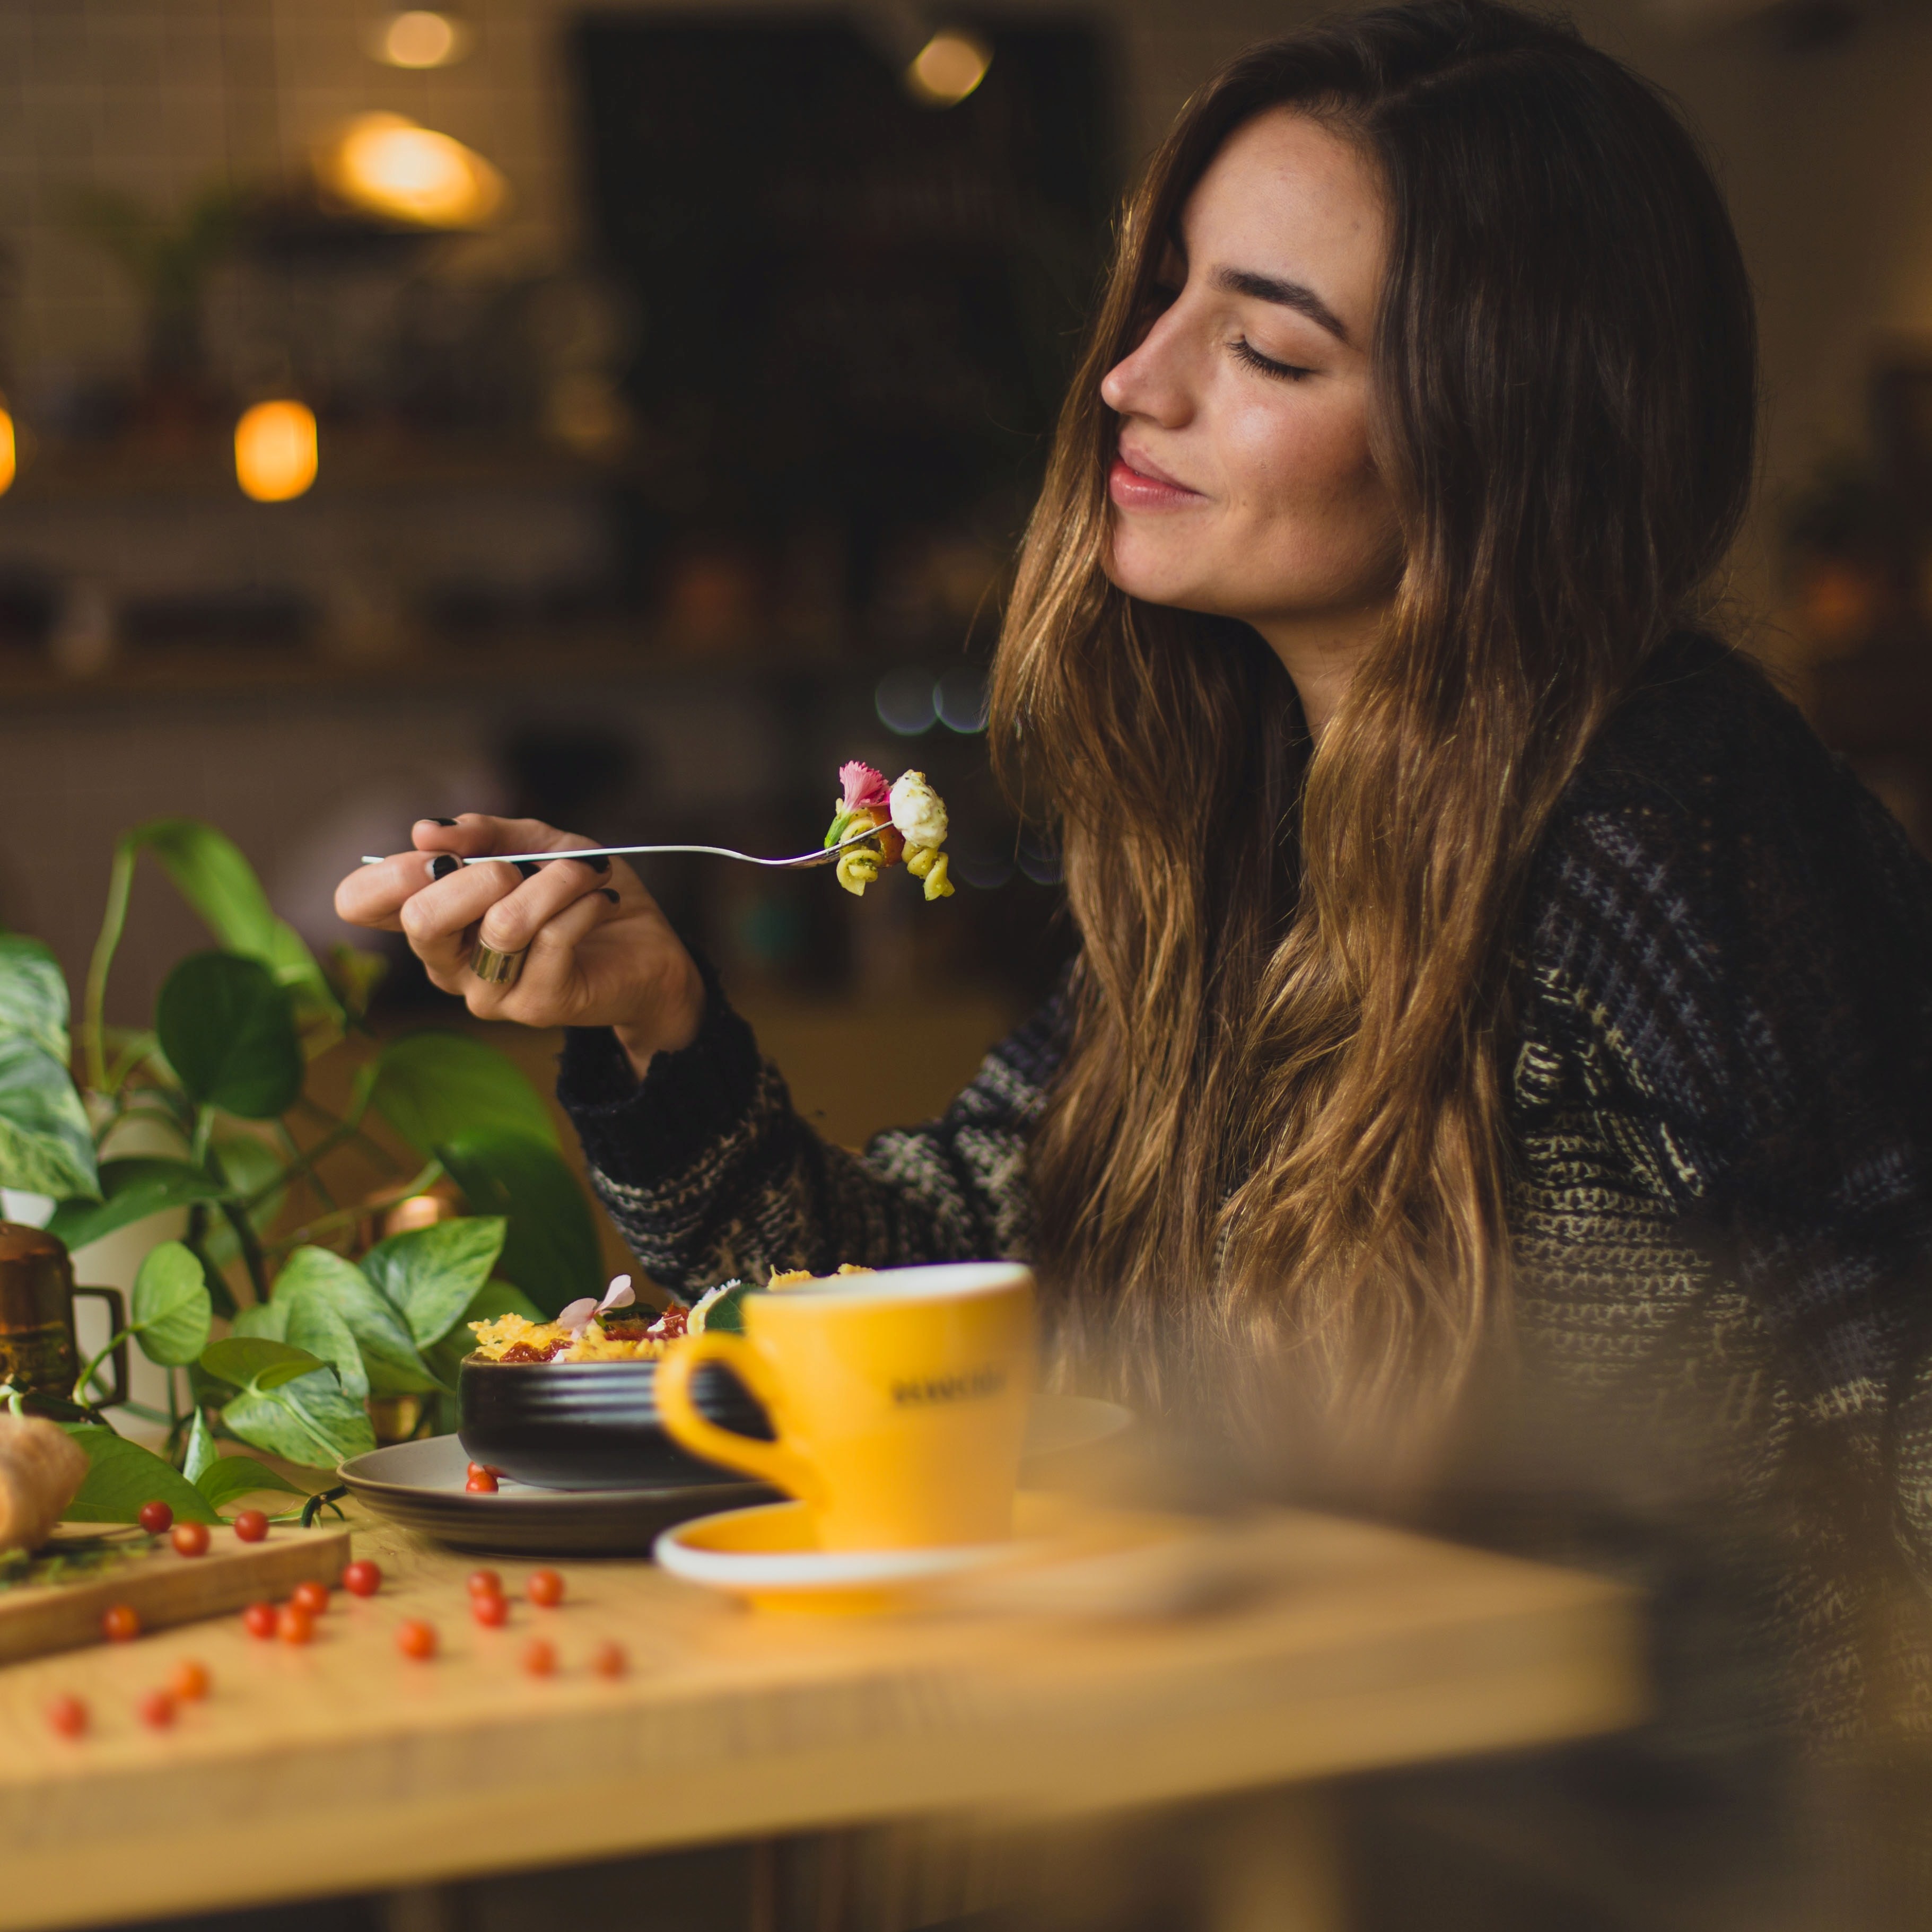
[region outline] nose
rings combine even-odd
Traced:
[[[1159,316],[1138,346],[1106,374],[1100,386],[1102,400],[1120,416],[1137,417],[1169,429],[1181,427],[1192,414],[1194,403],[1187,379],[1184,335],[1178,302]]]

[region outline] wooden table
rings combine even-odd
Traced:
[[[1631,1722],[1642,1710],[1633,1602],[1611,1584],[1347,1521],[1278,1511],[1253,1519],[1237,1539],[1262,1582],[1216,1612],[1162,1622],[949,1611],[884,1619],[757,1616],[638,1563],[563,1563],[569,1600],[550,1612],[518,1604],[508,1630],[480,1630],[466,1612],[465,1560],[372,1520],[358,1524],[358,1550],[382,1562],[388,1581],[371,1600],[338,1594],[310,1648],[250,1640],[235,1617],[0,1670],[0,1932],[380,1889],[658,1849],[938,1814],[1072,1815],[1180,1802],[1598,1732]],[[164,1733],[136,1721],[134,1699],[188,1655],[208,1666],[214,1691]],[[62,1690],[88,1700],[94,1727],[77,1744],[52,1736],[42,1708]],[[436,1624],[442,1651],[426,1666],[398,1654],[393,1629],[409,1616]],[[521,1671],[521,1650],[538,1633],[554,1640],[563,1667],[548,1680]],[[614,1682],[586,1667],[595,1643],[622,1640],[634,1667]],[[1281,1927],[1284,1909],[1262,1903],[1244,1922]],[[531,1565],[497,1564],[513,1593]]]

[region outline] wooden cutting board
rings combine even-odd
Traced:
[[[104,1641],[102,1616],[113,1604],[131,1605],[146,1631],[222,1615],[260,1600],[284,1600],[299,1582],[314,1580],[334,1588],[350,1556],[349,1531],[276,1526],[260,1544],[244,1544],[226,1528],[214,1528],[210,1550],[202,1557],[183,1557],[163,1538],[141,1552],[113,1561],[100,1570],[50,1583],[26,1582],[0,1592],[0,1664]]]

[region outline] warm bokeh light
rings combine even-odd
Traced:
[[[428,10],[408,10],[396,13],[378,23],[372,40],[376,58],[389,65],[410,69],[428,69],[448,65],[461,59],[468,50],[470,34],[464,22],[444,13]]]
[[[955,28],[937,32],[914,58],[905,73],[906,84],[916,98],[929,106],[950,106],[966,98],[981,84],[991,64],[992,50],[976,37]]]
[[[239,418],[234,435],[237,478],[244,493],[254,500],[267,502],[286,501],[304,494],[314,483],[318,470],[317,431],[315,416],[304,404],[286,399],[254,404]]]
[[[488,226],[506,206],[508,190],[502,176],[488,161],[452,137],[427,128],[400,115],[371,112],[349,122],[316,156],[317,172],[324,185],[340,200],[358,209],[396,221],[432,229],[475,229]]]
[[[0,495],[10,489],[16,478],[17,466],[17,446],[14,422],[9,410],[0,404]]]

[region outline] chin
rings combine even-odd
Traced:
[[[1161,566],[1161,560],[1132,555],[1120,556],[1118,544],[1102,566],[1110,582],[1124,594],[1145,604],[1216,615],[1213,598],[1196,570]]]

